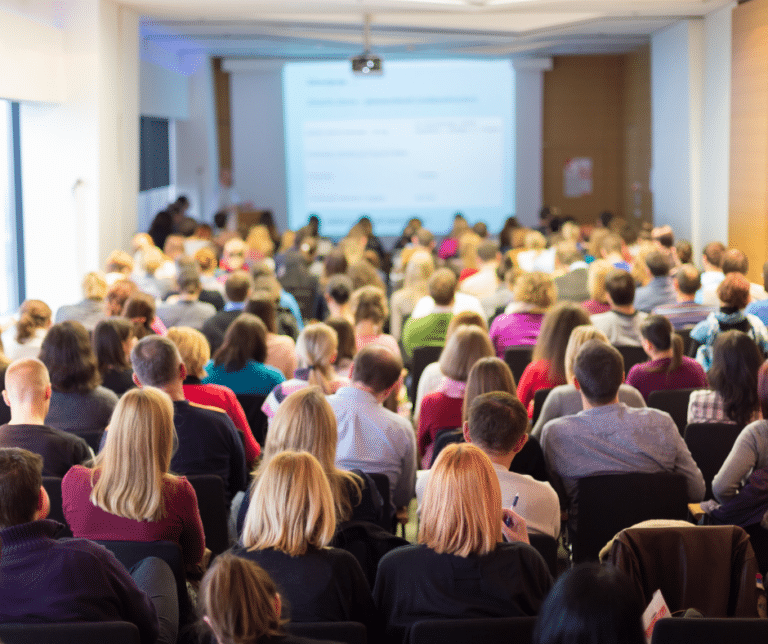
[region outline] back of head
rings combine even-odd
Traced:
[[[386,300],[386,295],[384,290],[376,286],[364,286],[355,290],[352,295],[352,307],[356,324],[363,321],[369,321],[376,325],[381,325],[388,318],[389,312]]]
[[[532,640],[532,644],[643,644],[645,640],[641,618],[644,607],[638,591],[630,578],[617,568],[596,563],[586,563],[575,567],[561,576],[553,587],[542,606],[535,626]]]
[[[724,306],[740,310],[745,308],[749,302],[750,294],[750,284],[748,279],[741,273],[737,271],[726,273],[724,278],[717,288],[717,293],[718,297]]]
[[[198,293],[202,288],[199,274],[196,268],[187,268],[178,275],[177,282],[180,292],[193,295]]]
[[[691,264],[683,264],[678,269],[675,275],[675,279],[678,288],[683,295],[693,296],[701,287],[701,279],[700,274],[697,268]]]
[[[259,318],[264,324],[268,332],[273,334],[277,332],[277,305],[272,295],[263,291],[256,291],[248,300],[245,306],[244,311],[252,314]]]
[[[94,329],[92,341],[98,364],[99,370],[102,375],[110,368],[124,369],[130,367],[126,355],[124,343],[128,342],[134,335],[133,325],[127,319],[114,317],[101,320]]]
[[[652,251],[645,256],[645,262],[650,272],[653,277],[662,277],[668,275],[670,271],[670,266],[666,255],[659,251]]]
[[[556,257],[558,262],[564,266],[569,266],[575,262],[583,260],[583,256],[579,250],[578,246],[573,241],[563,241],[556,245]]]
[[[131,353],[131,362],[135,375],[143,386],[166,387],[181,380],[181,375],[179,367],[182,361],[178,350],[172,340],[159,336],[147,336],[136,344]]]
[[[125,279],[126,280],[118,280],[112,284],[109,288],[106,296],[107,314],[111,316],[120,315],[128,298],[139,289],[133,281]]]
[[[746,275],[749,269],[749,264],[747,256],[740,250],[736,249],[730,249],[723,254],[721,266],[723,273],[727,274],[735,272],[743,274],[741,275]]]
[[[684,264],[692,263],[693,259],[693,248],[691,243],[687,240],[679,240],[675,243],[675,247],[679,261]]]
[[[488,329],[488,325],[485,317],[473,311],[462,311],[452,317],[447,329],[446,336],[446,341],[451,337],[458,327],[464,325],[477,326],[487,333]]]
[[[107,273],[119,273],[130,274],[134,268],[134,262],[132,257],[127,252],[119,250],[115,250],[108,256],[105,267]]]
[[[528,425],[528,418],[527,411],[516,395],[501,390],[480,394],[471,401],[467,418],[469,434],[472,443],[480,447],[483,451],[494,455],[505,456],[510,453],[526,432]]]
[[[574,368],[574,375],[582,392],[589,402],[596,405],[603,405],[613,402],[624,379],[624,368],[623,359],[617,348],[598,340],[589,340],[581,348],[576,357]]]
[[[434,299],[436,304],[440,306],[447,306],[453,303],[454,298],[458,283],[455,273],[451,270],[447,268],[441,268],[434,272],[430,278],[428,284],[430,296]]]
[[[465,325],[456,328],[446,343],[439,359],[440,370],[444,376],[456,381],[465,382],[473,365],[481,358],[494,356],[495,352],[487,333],[476,326]]]
[[[202,579],[198,595],[198,611],[210,628],[218,644],[252,644],[281,636],[280,616],[277,612],[277,587],[267,572],[251,560],[226,552],[217,557]]]
[[[515,301],[528,304],[541,311],[548,309],[557,300],[557,289],[552,278],[549,274],[535,271],[521,274],[516,281],[513,290]]]
[[[655,241],[664,248],[672,248],[674,244],[674,234],[672,228],[667,225],[652,229],[652,240]]]
[[[326,476],[317,458],[307,452],[286,451],[274,456],[259,473],[248,510],[243,530],[242,541],[245,547],[254,550],[273,548],[293,556],[304,555],[309,548],[323,548],[329,544],[335,532],[336,520],[333,496]]]
[[[365,259],[361,259],[352,263],[347,270],[347,274],[352,281],[355,290],[365,287],[376,287],[384,291],[385,286],[375,267],[370,262]]]
[[[42,486],[42,474],[43,460],[41,456],[20,448],[0,448],[0,530],[32,521],[37,510]]]
[[[123,309],[122,316],[133,322],[134,332],[139,339],[149,334],[153,333],[150,326],[155,316],[155,305],[154,298],[147,294],[142,292],[135,292],[126,301]]]
[[[605,284],[605,288],[615,306],[625,306],[630,305],[634,302],[635,290],[635,282],[631,275],[626,271],[619,269],[613,269],[606,275]]]
[[[338,274],[330,277],[324,291],[337,305],[342,306],[349,302],[351,296],[353,291],[353,285],[352,280],[346,275],[342,274]]]
[[[481,238],[485,238],[488,236],[488,232],[487,225],[483,222],[476,222],[472,227],[472,231],[476,234]]]
[[[499,247],[497,242],[490,240],[483,240],[480,244],[477,250],[477,255],[482,262],[489,262],[494,261],[497,259],[499,252]]]
[[[471,444],[458,443],[450,445],[441,451],[431,471],[424,494],[418,538],[418,542],[427,546],[438,553],[447,553],[465,557],[471,554],[482,555],[493,551],[501,538],[501,494],[498,478],[488,456],[479,448]]]
[[[254,361],[263,363],[267,355],[267,329],[263,322],[256,316],[250,313],[244,312],[239,315],[229,326],[226,331],[221,345],[214,355],[214,362],[217,366],[224,365],[227,371],[238,371],[244,368],[249,361]]]
[[[310,384],[317,385],[327,394],[332,393],[329,381],[333,378],[333,369],[332,364],[337,354],[338,340],[336,331],[325,323],[314,323],[306,326],[299,335],[296,345],[296,354],[302,366],[310,370],[309,379]]]
[[[415,234],[419,245],[425,247],[429,247],[435,242],[434,234],[426,228],[420,227]]]
[[[337,274],[345,274],[348,269],[348,263],[344,253],[340,248],[335,248],[329,252],[324,262],[324,274],[326,278]]]
[[[351,377],[353,382],[360,383],[369,388],[375,394],[382,393],[392,387],[399,380],[403,366],[400,358],[385,347],[374,344],[370,344],[358,352],[354,358]]]
[[[38,328],[45,328],[50,324],[52,312],[49,306],[40,300],[26,300],[21,306],[19,310],[19,319],[16,325],[16,341],[20,343],[24,343],[33,336]]]
[[[710,386],[722,396],[723,408],[728,418],[741,425],[746,425],[752,418],[759,405],[758,394],[758,373],[764,359],[761,351],[751,337],[741,331],[731,330],[719,334],[715,340],[712,351],[712,364],[707,376]]]
[[[431,254],[423,250],[418,250],[412,255],[405,268],[404,281],[404,287],[417,288],[420,292],[427,289],[429,280],[434,272],[434,261]]]
[[[27,407],[38,406],[44,403],[46,391],[50,384],[50,380],[47,368],[40,360],[33,358],[15,360],[8,367],[5,373],[5,390],[12,409],[17,405]]]
[[[101,380],[98,370],[96,357],[92,349],[88,333],[83,325],[75,321],[67,321],[52,325],[42,343],[39,358],[46,366],[50,375],[53,390],[66,393],[75,392],[86,393],[91,391],[100,384]]]
[[[247,298],[251,285],[251,281],[247,272],[243,271],[235,271],[227,277],[225,284],[225,296],[229,302],[243,302]]]
[[[578,326],[590,324],[590,318],[585,309],[578,304],[571,302],[560,302],[545,314],[532,356],[533,360],[549,360],[549,380],[565,380],[565,357],[566,349],[572,330]]]
[[[204,335],[199,331],[190,327],[171,327],[166,336],[177,348],[184,364],[188,375],[200,378],[205,377],[206,373],[204,367],[210,359],[210,346]]]
[[[502,360],[494,356],[481,358],[475,362],[470,371],[467,379],[462,410],[462,422],[467,420],[470,403],[479,395],[490,392],[506,392],[515,396],[517,388],[514,377],[508,365]]]
[[[613,269],[612,265],[607,260],[601,259],[597,259],[590,264],[588,268],[588,289],[591,299],[601,302],[605,302],[605,297],[606,289],[605,285],[607,276]]]
[[[564,361],[566,381],[572,385],[574,375],[573,370],[576,357],[583,344],[590,340],[596,339],[608,344],[608,339],[604,332],[603,332],[590,323],[589,324],[577,326],[571,332],[565,352]]]
[[[616,253],[621,253],[623,246],[623,239],[617,234],[613,233],[609,233],[602,238],[600,245],[600,249],[603,254],[607,256]]]
[[[718,241],[713,241],[705,246],[703,253],[708,263],[715,267],[721,268],[723,256],[726,250],[724,245]]]
[[[337,317],[329,317],[323,323],[333,328],[336,332],[338,341],[336,362],[347,359],[352,360],[356,353],[356,344],[353,325],[345,318]]]
[[[90,299],[99,301],[103,300],[106,296],[108,288],[106,281],[101,273],[97,272],[89,272],[84,277],[82,283],[82,288],[84,299]]]

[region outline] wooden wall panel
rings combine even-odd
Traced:
[[[222,58],[212,58],[215,101],[219,168],[233,169],[231,134],[232,130],[231,121],[230,98],[230,74],[222,69]]]
[[[638,227],[641,222],[652,222],[653,204],[649,183],[652,160],[651,127],[651,89],[650,66],[650,45],[625,56],[624,76],[624,180],[622,187],[622,195],[624,203],[624,217]]]
[[[743,249],[750,261],[750,279],[762,284],[761,266],[768,257],[768,0],[752,0],[734,8],[732,27],[732,64],[729,221],[729,246]]]

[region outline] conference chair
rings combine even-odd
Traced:
[[[651,644],[721,644],[725,642],[729,644],[751,644],[768,641],[768,620],[753,618],[692,618],[688,619],[676,618],[666,618],[658,621],[654,627]]]
[[[75,641],[79,644],[103,644],[107,642],[111,644],[141,644],[139,629],[135,624],[128,622],[73,622],[69,623],[22,624],[7,623],[0,625],[0,639],[5,644],[70,644]]]
[[[331,546],[348,551],[356,558],[371,588],[374,586],[378,565],[381,558],[393,549],[410,544],[407,540],[392,533],[391,529],[385,529],[375,523],[354,520],[343,522],[338,525]]]
[[[65,519],[63,512],[62,490],[61,489],[62,479],[58,477],[47,476],[43,476],[43,487],[46,491],[49,497],[50,507],[48,518],[59,522],[63,527],[58,530],[56,534],[56,538],[69,537],[73,536],[71,531]]]
[[[534,394],[534,400],[532,417],[531,422],[531,426],[535,425],[539,417],[545,401],[547,397],[553,388],[544,388],[537,390]]]
[[[530,545],[538,551],[546,562],[552,576],[556,578],[558,574],[557,564],[558,546],[558,540],[548,535],[538,534],[529,534]]]
[[[263,448],[265,441],[268,428],[268,420],[266,415],[261,409],[267,396],[254,395],[252,394],[236,394],[236,397],[242,406],[253,435],[258,444]]]
[[[72,432],[76,435],[84,439],[89,446],[93,450],[94,454],[98,454],[100,450],[102,439],[104,432],[103,430],[96,430],[94,431],[84,431]]]
[[[474,644],[478,642],[520,644],[530,644],[536,619],[536,617],[505,617],[503,618],[435,619],[416,622],[410,629],[409,644]]]
[[[516,385],[518,383],[526,367],[531,361],[533,345],[520,345],[518,346],[510,346],[505,349],[505,361],[510,368],[514,377]]]
[[[424,346],[420,347],[415,347],[413,351],[411,382],[411,390],[408,392],[411,400],[415,405],[416,399],[416,395],[419,381],[424,370],[428,365],[437,362],[442,352],[443,346]]]
[[[289,622],[285,627],[288,632],[295,636],[305,638],[337,642],[343,644],[367,644],[367,630],[364,624],[356,622]]]
[[[678,329],[674,331],[682,338],[683,342],[683,355],[687,356],[690,349],[691,340],[690,338],[690,334],[693,327],[691,327],[684,329]]]
[[[684,435],[685,427],[687,423],[687,414],[690,394],[697,389],[674,389],[672,390],[659,390],[650,392],[648,396],[647,406],[656,409],[669,413],[677,426],[681,435]]]
[[[619,351],[623,358],[624,362],[624,369],[626,375],[628,373],[632,366],[649,360],[648,356],[642,347],[636,346],[616,346],[615,348]]]
[[[395,523],[395,517],[392,510],[391,493],[389,479],[386,474],[365,472],[373,481],[382,499],[382,518],[379,524],[381,527],[389,532],[394,532]]]
[[[649,519],[673,519],[686,520],[688,512],[687,507],[688,498],[686,480],[683,474],[666,472],[599,475],[581,478],[578,482],[578,510],[575,534],[571,534],[574,562],[597,561],[599,552],[619,531]]]
[[[435,437],[432,457],[429,468],[432,468],[439,454],[444,448],[453,443],[457,443],[464,442],[463,432],[462,428],[446,428],[438,431]]]
[[[185,475],[195,490],[204,531],[206,546],[216,556],[229,548],[228,517],[229,511],[227,505],[223,480],[217,475],[199,475]]]
[[[689,449],[694,460],[702,472],[706,486],[705,499],[712,499],[712,480],[719,471],[734,445],[735,441],[743,429],[741,425],[730,423],[693,423],[686,426],[684,433],[684,440]]]

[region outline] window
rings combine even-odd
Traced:
[[[21,190],[19,128],[19,110],[18,103],[0,100],[0,247],[2,251],[2,258],[0,262],[0,315],[8,315],[16,311],[21,301],[25,298],[24,277],[24,264]]]

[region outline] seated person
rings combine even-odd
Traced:
[[[108,550],[84,539],[54,539],[60,524],[46,519],[49,508],[49,498],[42,485],[42,457],[20,448],[1,448],[0,453],[0,544],[0,622],[39,623],[47,622],[110,621],[128,621],[138,626],[141,644],[153,644],[160,641],[173,644],[178,626],[178,608],[173,575],[166,564],[154,558],[146,559],[133,570],[133,575],[151,595],[164,595],[155,605]],[[162,618],[158,620],[157,606],[163,607]],[[164,629],[159,640],[160,626]]]
[[[616,346],[642,346],[640,328],[648,314],[638,310],[634,307],[635,287],[634,279],[627,271],[620,269],[613,269],[607,274],[605,283],[606,295],[612,310],[591,316],[594,326],[605,333],[610,343]]]
[[[432,312],[422,317],[416,318],[411,317],[405,322],[401,339],[406,356],[412,357],[414,348],[424,346],[443,346],[446,341],[447,329],[453,315],[453,308],[458,282],[454,272],[447,268],[441,268],[432,274],[428,282],[429,295],[434,300],[435,304]]]

